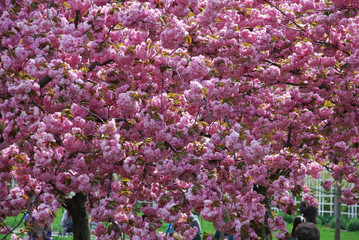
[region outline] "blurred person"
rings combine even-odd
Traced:
[[[316,220],[318,213],[318,209],[316,207],[312,206],[306,206],[306,204],[305,202],[301,202],[300,207],[300,212],[305,219],[306,219],[306,222],[311,222],[315,224],[317,224],[317,220]]]
[[[73,224],[72,217],[68,210],[65,210],[62,217],[61,221],[60,226],[64,228],[64,232],[65,234],[68,233],[72,233],[73,231]]]
[[[28,213],[25,217],[25,231],[28,233],[29,237],[30,240],[51,240],[52,238],[52,232],[51,227],[41,224],[40,224],[37,222],[36,221],[34,217],[33,217],[29,214]]]
[[[320,232],[318,228],[314,223],[310,222],[305,222],[300,224],[296,227],[295,234],[296,236],[296,240],[320,240]]]
[[[295,231],[298,225],[307,221],[305,219],[303,216],[298,216],[294,219],[293,224],[293,226],[291,234],[291,238],[292,236],[291,240],[296,240],[296,236]]]

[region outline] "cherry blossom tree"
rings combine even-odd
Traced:
[[[359,139],[358,131],[359,113],[359,30],[358,3],[354,0],[151,0],[125,1],[103,0],[6,0],[0,2],[0,55],[0,110],[0,224],[2,233],[9,235],[15,231],[3,222],[7,216],[22,216],[16,227],[20,225],[26,213],[40,223],[51,224],[61,204],[72,213],[74,224],[74,239],[89,239],[88,215],[98,225],[92,232],[100,239],[123,239],[126,234],[132,239],[173,239],[170,234],[156,231],[163,223],[172,223],[185,239],[192,239],[197,230],[189,226],[188,217],[192,209],[217,229],[235,235],[235,239],[271,239],[274,230],[278,240],[288,236],[283,219],[272,214],[271,208],[276,207],[290,215],[296,212],[294,197],[301,195],[308,205],[316,203],[304,181],[307,174],[317,178],[326,167],[336,180],[344,179],[353,185],[344,191],[342,200],[350,204],[358,203],[359,179],[358,163]],[[13,239],[24,237],[13,235]]]

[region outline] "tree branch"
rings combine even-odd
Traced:
[[[265,59],[264,62],[266,62],[270,64],[278,67],[281,68],[281,67],[278,63],[272,62],[269,60]]]
[[[42,88],[52,80],[53,78],[48,75],[47,75],[39,81],[40,88]]]
[[[285,12],[284,12],[279,8],[267,0],[264,0],[264,2],[268,3],[268,4],[276,9],[280,12],[285,16],[287,16]],[[289,19],[289,21],[290,21],[296,26],[300,29],[305,32],[305,29],[304,29],[300,26],[293,20]]]
[[[110,197],[112,185],[113,178],[113,174],[111,170],[110,175],[110,181],[107,194],[107,197]]]
[[[343,52],[344,53],[349,56],[351,55],[350,53],[346,51],[339,48],[338,46],[331,43],[323,42],[325,41],[318,41],[320,40],[314,42],[317,44],[323,46],[332,47]]]
[[[8,236],[14,232],[20,225],[24,219],[27,214],[30,213],[30,212],[40,196],[41,195],[43,194],[43,190],[41,190],[41,192],[32,200],[34,201],[31,201],[29,206],[28,208],[17,224],[6,234],[5,235],[1,240],[6,239],[7,239],[7,235]]]
[[[76,14],[74,22],[76,30],[77,29],[79,21],[81,17],[81,15],[80,10],[76,10]]]
[[[286,147],[290,147],[288,148],[292,147],[291,141],[292,127],[293,129],[292,124],[291,122],[288,127],[288,132],[286,144]]]
[[[168,142],[166,141],[163,143],[175,153],[177,153],[176,149]]]

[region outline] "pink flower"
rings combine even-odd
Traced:
[[[325,190],[329,191],[331,189],[332,185],[332,181],[328,180],[324,180],[326,181],[323,183],[322,182],[322,186]]]

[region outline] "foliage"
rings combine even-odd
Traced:
[[[335,181],[342,177],[352,186],[344,189],[342,199],[349,204],[358,203],[359,179],[357,163],[359,148],[359,75],[359,18],[357,1],[253,0],[203,0],[90,0],[78,1],[11,0],[0,2],[0,26],[2,33],[0,40],[0,196],[1,233],[10,233],[1,221],[8,216],[16,216],[21,212],[31,213],[39,224],[51,225],[61,204],[73,210],[72,200],[82,202],[78,208],[88,212],[98,225],[94,233],[98,239],[117,239],[127,234],[134,238],[155,240],[165,237],[156,230],[164,223],[172,223],[188,239],[196,233],[188,224],[189,211],[193,210],[217,229],[242,238],[259,238],[258,234],[275,232],[278,238],[286,238],[285,222],[281,216],[271,216],[271,206],[275,207],[288,214],[294,214],[296,208],[293,198],[302,195],[308,206],[318,204],[303,181],[309,175],[318,178],[324,169],[329,169]],[[329,188],[332,183],[326,180],[322,187]],[[139,216],[139,210],[148,217]],[[74,218],[74,224],[81,222]]]
[[[324,226],[327,226],[328,228],[329,224],[334,217],[329,215],[323,215],[325,216],[320,215],[319,214],[317,218],[318,220],[318,224],[320,224]]]
[[[282,212],[281,212],[277,215],[282,216],[283,220],[287,223],[293,223],[294,219],[296,216],[294,215],[289,215]]]
[[[342,216],[340,219],[340,229],[342,230],[346,230],[347,225],[349,221],[348,217],[346,216]],[[335,226],[336,220],[334,216],[330,221],[329,223],[329,227],[331,228],[335,228]]]
[[[359,231],[359,219],[353,219],[355,218],[351,219],[350,219],[347,224],[346,226],[346,230],[351,231]]]
[[[318,225],[318,227],[320,231],[320,239],[323,240],[333,240],[335,235],[335,230],[330,228],[324,227],[322,225]],[[342,231],[341,232],[341,239],[359,240],[359,231],[354,232]],[[287,226],[287,230],[290,231],[292,230],[292,224],[288,224]]]

